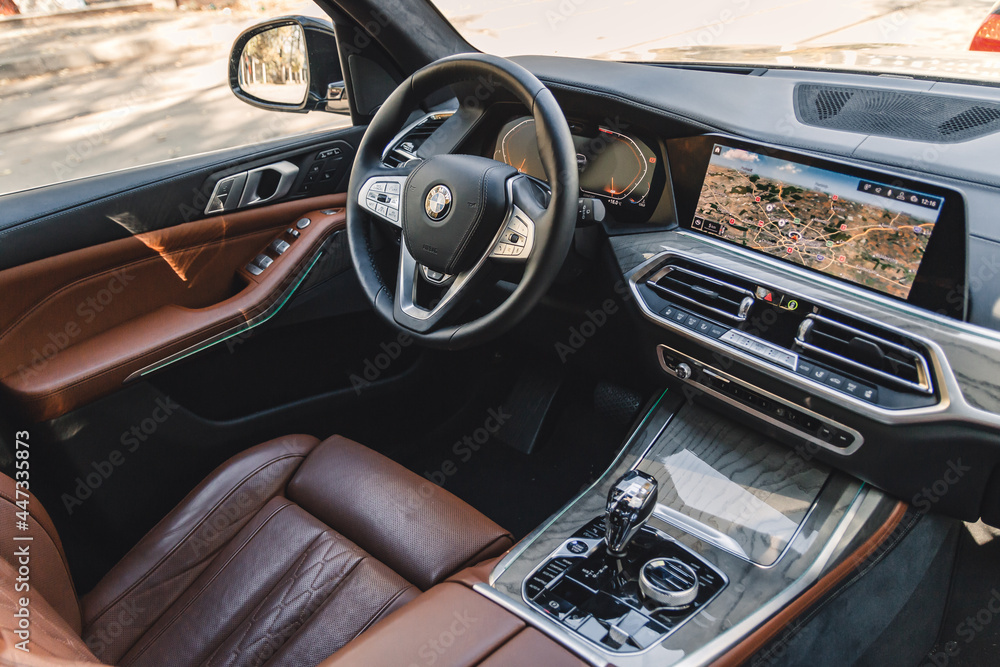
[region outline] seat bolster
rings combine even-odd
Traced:
[[[52,607],[41,593],[33,590],[17,591],[15,587],[19,576],[15,568],[5,561],[0,559],[0,665],[15,665],[19,667],[77,667],[81,665],[95,667],[99,662],[81,641],[77,630],[69,626],[61,615]],[[26,631],[20,626],[22,608],[28,609],[29,634],[18,634]],[[27,597],[29,607],[23,607],[23,601]]]
[[[358,545],[423,590],[427,590],[461,568],[501,554],[513,546],[510,534],[454,495],[376,452],[343,437],[333,436],[313,450],[288,484],[287,497]]]
[[[82,600],[85,642],[99,655],[111,627],[127,619],[129,624],[148,625],[155,621],[198,576],[216,555],[269,500],[284,493],[288,481],[319,440],[311,436],[291,435],[272,440],[247,450],[225,462],[192,491],[134,547]]]
[[[15,530],[17,513],[21,511],[18,501],[24,502],[26,496],[18,494],[15,481],[6,475],[0,474],[0,535],[5,536],[0,542],[0,557],[17,569],[19,565],[17,551],[30,543],[23,541],[14,541],[13,536],[31,537],[30,548],[31,582],[33,587],[40,592],[71,628],[79,634],[81,628],[81,616],[79,603],[61,541],[51,519],[38,499],[32,496],[27,498],[28,520],[27,530]]]

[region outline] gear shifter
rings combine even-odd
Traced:
[[[625,554],[628,544],[649,518],[656,504],[658,493],[658,483],[654,477],[634,469],[621,476],[610,491],[608,497],[605,520],[605,537],[608,551],[612,556],[620,557]]]

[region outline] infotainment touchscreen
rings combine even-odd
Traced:
[[[782,159],[740,148],[715,144],[690,228],[902,299],[908,298],[945,199],[909,188]]]

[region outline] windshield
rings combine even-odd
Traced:
[[[533,54],[592,58],[620,61],[726,64],[777,67],[828,68],[936,78],[952,78],[1000,83],[1000,19],[991,0],[730,0],[435,0],[437,6],[467,41],[480,50],[504,56]]]

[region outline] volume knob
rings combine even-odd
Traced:
[[[640,589],[644,597],[656,603],[673,608],[680,608],[691,604],[697,597],[699,584],[697,575],[691,567],[676,558],[654,558],[643,565],[640,571],[639,582]]]

